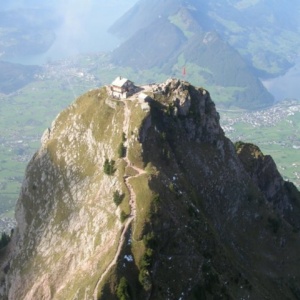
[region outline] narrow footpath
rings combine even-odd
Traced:
[[[112,260],[101,275],[96,284],[93,295],[93,300],[98,300],[98,293],[99,287],[101,283],[104,278],[108,273],[113,266],[117,263],[119,257],[123,246],[125,241],[125,237],[129,227],[131,225],[132,221],[136,219],[136,195],[131,184],[129,182],[130,178],[134,178],[146,173],[143,169],[138,168],[131,163],[128,157],[128,146],[129,148],[128,138],[127,139],[124,144],[127,149],[126,153],[126,157],[123,158],[126,163],[125,171],[127,167],[130,167],[136,171],[138,175],[130,176],[124,176],[124,181],[125,185],[128,190],[129,195],[130,215],[125,221],[122,230],[117,249],[113,259]],[[130,117],[131,113],[129,107],[128,109],[127,101],[124,101],[125,106],[124,109],[124,114],[123,131],[126,137],[128,137],[129,127],[130,121]]]

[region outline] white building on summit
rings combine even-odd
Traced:
[[[124,99],[130,96],[134,93],[136,88],[133,82],[127,79],[120,76],[118,76],[112,83],[110,86],[110,90],[111,94],[113,97],[122,98]]]

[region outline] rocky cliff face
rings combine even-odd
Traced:
[[[1,295],[3,299],[211,299],[215,297],[230,299],[298,299],[300,291],[299,282],[298,253],[300,248],[299,227],[299,193],[291,183],[284,182],[270,157],[264,155],[253,145],[240,143],[235,146],[225,137],[219,123],[219,116],[207,91],[178,80],[169,80],[162,84],[141,87],[142,92],[148,95],[147,102],[141,99],[138,92],[128,99],[120,101],[110,97],[105,88],[88,92],[59,115],[43,136],[41,148],[32,159],[28,166],[16,210],[17,227],[2,263]]]

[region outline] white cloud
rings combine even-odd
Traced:
[[[75,47],[79,40],[86,36],[88,28],[87,28],[86,24],[90,14],[91,14],[92,4],[92,0],[72,0],[66,1],[57,8],[57,12],[63,16],[63,21],[62,25],[59,29],[58,34],[59,41],[63,49],[64,48],[68,48]]]

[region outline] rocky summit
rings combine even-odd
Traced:
[[[234,144],[225,136],[219,124],[219,116],[207,90],[195,87],[184,81],[170,79],[164,83],[135,87],[126,97],[119,97],[109,86],[87,92],[61,113],[44,133],[41,146],[28,165],[16,209],[17,226],[7,247],[1,251],[1,299],[24,299],[28,300],[51,299],[171,299],[300,299],[300,274],[299,261],[300,239],[300,194],[292,183],[283,180],[270,156],[265,155],[254,145],[241,142]]]

